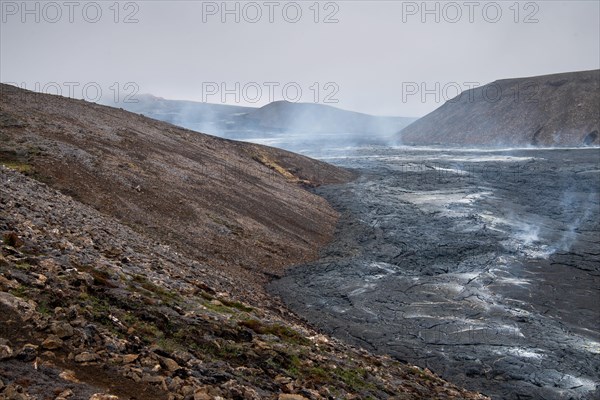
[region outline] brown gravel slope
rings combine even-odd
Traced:
[[[222,399],[246,400],[403,399],[485,399],[447,383],[430,372],[344,345],[281,317],[279,313],[244,303],[222,290],[227,284],[228,277],[134,231],[115,220],[16,171],[0,166],[0,378],[0,400],[199,400]]]
[[[600,70],[593,70],[523,78],[499,80],[483,86],[463,92],[440,107],[402,130],[399,135],[401,141],[405,144],[429,145],[474,146],[490,147],[501,146],[573,146],[600,145]]]
[[[280,274],[283,266],[313,258],[319,246],[329,240],[337,215],[323,199],[308,192],[301,187],[345,181],[352,177],[350,172],[299,155],[268,147],[237,142],[201,134],[121,110],[57,96],[38,94],[6,85],[0,85],[0,162],[17,167],[49,185],[155,239],[168,244],[192,258],[229,273],[236,281],[234,286],[253,297],[257,286],[246,283],[263,283],[266,276]]]

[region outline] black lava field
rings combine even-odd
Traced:
[[[318,262],[293,267],[283,279],[272,282],[269,288],[293,310],[315,326],[353,344],[430,369],[453,382],[498,399],[596,399],[600,394],[600,149],[447,150],[406,148],[369,148],[347,155],[324,157],[326,161],[357,170],[359,178],[348,184],[316,188],[317,193],[325,197],[341,214],[334,241],[323,251]]]

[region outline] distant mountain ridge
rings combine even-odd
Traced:
[[[427,145],[473,146],[583,146],[600,144],[600,69],[523,78],[498,80],[487,85],[466,91],[400,131],[399,138],[402,144]]]
[[[248,119],[256,121],[260,127],[311,133],[325,132],[330,133],[337,133],[389,134],[398,126],[407,125],[414,120],[413,118],[397,117],[388,117],[374,116],[362,113],[348,111],[327,105],[308,103],[293,103],[285,101],[276,101],[253,111],[247,116]]]
[[[230,126],[228,122],[233,121],[239,116],[250,112],[255,109],[248,107],[206,103],[183,100],[171,100],[149,94],[141,94],[127,102],[123,101],[115,104],[128,111],[144,115],[151,118],[166,122],[200,132],[216,134],[223,133],[218,136],[225,136],[224,133],[229,130]],[[107,105],[114,105],[114,103],[106,102]]]
[[[350,141],[368,144],[382,144],[391,139],[396,132],[414,122],[416,118],[375,116],[341,109],[327,105],[308,103],[295,103],[284,101],[276,101],[259,108],[176,100],[169,100],[146,94],[136,97],[137,103],[118,103],[118,106],[133,112],[201,132],[234,139],[263,138],[286,134],[294,134],[317,143],[321,141],[314,135],[328,135],[327,140],[345,142]]]

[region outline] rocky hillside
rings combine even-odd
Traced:
[[[233,295],[217,288],[230,284],[228,277],[126,227],[109,217],[15,171],[0,167],[2,252],[0,258],[0,399],[145,399],[259,399],[390,398],[404,393],[405,398],[483,398],[465,392],[442,381],[429,372],[350,348],[282,318],[273,312],[241,302]]]
[[[484,399],[481,395],[466,392],[424,370],[344,345],[305,326],[261,292],[266,275],[279,273],[285,264],[312,256],[321,241],[325,241],[336,218],[326,203],[301,187],[349,179],[349,173],[309,159],[264,147],[240,144],[193,133],[118,110],[2,87],[0,124],[2,162],[0,176],[0,400],[233,399]]]
[[[251,297],[260,293],[255,290],[268,276],[280,274],[283,266],[315,257],[319,246],[330,239],[337,215],[324,200],[303,189],[324,183],[340,182],[352,178],[349,172],[299,155],[267,147],[230,141],[190,131],[121,110],[55,96],[38,94],[3,85],[0,103],[0,162],[16,167],[70,196],[120,221],[138,231],[218,270],[225,271],[239,280],[233,285]]]
[[[600,145],[600,70],[595,70],[515,79],[499,80],[484,86],[469,90],[448,101],[441,107],[405,128],[399,133],[401,144],[467,146],[505,146],[577,146]]]

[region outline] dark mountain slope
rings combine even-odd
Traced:
[[[434,144],[464,146],[568,146],[600,145],[600,138],[598,132],[600,128],[600,70],[594,70],[524,78],[500,80],[478,88],[467,91],[448,101],[441,107],[400,131],[400,139],[403,144],[429,145]]]
[[[324,200],[306,191],[302,187],[351,179],[351,173],[318,161],[277,149],[232,141],[196,133],[121,110],[55,96],[37,94],[3,84],[0,105],[1,161],[18,165],[55,188],[121,221],[148,236],[172,245],[180,251],[217,268],[228,270],[245,282],[262,281],[265,275],[280,274],[283,266],[314,257],[318,247],[329,239],[337,216]],[[252,287],[239,286],[253,294]]]

